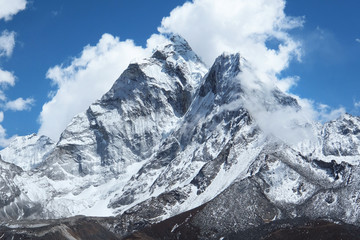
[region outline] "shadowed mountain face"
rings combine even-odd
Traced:
[[[122,239],[110,231],[106,226],[114,220],[105,218],[102,219],[98,218],[73,217],[73,218],[58,220],[49,220],[25,221],[21,221],[8,223],[6,227],[4,226],[0,227],[0,233],[1,239],[8,240],[32,239],[37,240],[52,240],[85,239],[102,240],[106,239],[113,240]]]
[[[26,239],[41,240],[52,240],[85,239],[101,240],[105,239],[114,240],[177,240],[208,239],[200,227],[196,222],[196,216],[204,209],[204,205],[197,208],[183,213],[163,221],[141,229],[125,236],[114,233],[113,227],[117,220],[114,218],[105,218],[75,217],[66,219],[56,220],[16,221],[9,223],[5,226],[0,227],[0,233],[1,239],[10,240],[22,240]],[[261,226],[242,231],[231,232],[224,235],[218,239],[231,240],[257,240],[261,239],[268,240],[283,240],[287,239],[302,240],[302,239],[313,240],[325,239],[338,240],[348,239],[355,240],[360,239],[360,229],[355,226],[341,223],[337,223],[321,220],[313,220],[302,218],[291,219],[293,220],[281,221],[276,221],[262,224]]]
[[[52,143],[47,137],[34,135],[16,138],[8,148],[0,152],[5,157],[0,163],[0,216],[5,236],[23,237],[44,239],[71,236],[76,239],[90,239],[83,229],[91,229],[93,239],[101,238],[105,233],[108,238],[132,237],[162,239],[214,239],[243,237],[251,233],[269,239],[290,234],[306,234],[308,228],[314,229],[314,237],[320,229],[335,233],[337,229],[345,234],[359,226],[359,203],[360,119],[347,114],[336,120],[321,124],[301,119],[302,107],[296,99],[280,90],[273,84],[259,78],[245,59],[239,54],[222,54],[208,70],[181,36],[173,35],[149,58],[129,65],[106,94],[82,113],[75,117],[64,131],[58,143]],[[97,216],[105,218],[80,218],[50,221],[40,219],[60,219],[77,215]],[[40,222],[41,227],[30,221]],[[331,224],[332,220],[343,224]],[[23,220],[16,223],[9,220]],[[317,219],[327,219],[326,223]]]
[[[313,221],[308,219],[299,218],[286,221],[275,221],[271,223],[266,223],[258,227],[243,231],[238,231],[221,235],[223,236],[217,239],[230,240],[257,240],[261,239],[266,240],[304,240],[302,239],[311,240],[327,239],[336,240],[350,239],[355,240],[360,239],[360,230],[357,226],[330,222],[322,220],[317,220]],[[150,226],[122,238],[124,240],[176,240],[199,239],[208,239],[208,236],[204,236],[201,232],[201,229],[194,222],[198,212],[203,208],[201,207],[191,211],[183,213],[159,223]]]

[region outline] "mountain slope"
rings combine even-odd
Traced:
[[[55,145],[51,139],[45,136],[37,136],[36,134],[32,134],[32,135],[16,137],[10,142],[8,147],[0,151],[0,154],[3,160],[16,165],[20,167],[24,170],[30,170],[35,168],[41,164],[48,156],[53,149]]]

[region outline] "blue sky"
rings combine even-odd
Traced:
[[[254,45],[249,45],[248,41],[241,42],[237,45],[236,38],[230,38],[241,28],[239,38],[254,40],[246,35],[248,30],[241,27],[249,25],[254,28],[256,33],[262,36],[280,36],[280,42],[286,42],[292,48],[283,54],[297,57],[275,58],[283,62],[275,66],[265,66],[276,69],[276,77],[299,76],[292,79],[298,79],[289,91],[303,98],[312,100],[315,109],[326,109],[327,113],[340,108],[354,114],[359,114],[360,98],[360,73],[360,30],[358,26],[360,22],[360,16],[357,12],[360,7],[360,2],[355,0],[347,0],[346,3],[335,0],[302,1],[298,0],[287,1],[285,9],[280,9],[284,0],[266,0],[268,5],[265,9],[262,5],[264,0],[225,0],[220,7],[212,0],[198,0],[191,7],[191,3],[178,9],[169,17],[171,11],[177,6],[183,5],[186,1],[174,0],[158,0],[154,1],[136,0],[127,1],[121,0],[81,0],[77,1],[65,0],[28,0],[25,9],[17,12],[11,18],[6,14],[0,21],[0,33],[14,33],[15,44],[11,53],[1,55],[0,46],[0,69],[10,72],[17,78],[13,86],[2,83],[2,90],[7,97],[0,105],[4,118],[1,124],[6,131],[5,140],[14,135],[24,135],[37,132],[41,126],[45,134],[57,120],[47,116],[58,109],[56,103],[47,106],[52,109],[47,114],[42,113],[44,104],[52,100],[60,102],[62,87],[68,88],[66,81],[76,81],[80,77],[75,74],[65,81],[60,78],[68,73],[66,67],[75,65],[75,59],[84,60],[85,46],[97,51],[102,41],[105,46],[119,46],[127,39],[133,40],[129,48],[136,49],[136,57],[146,56],[147,41],[153,33],[158,33],[157,27],[161,27],[180,32],[209,64],[216,54],[223,51],[241,50],[249,46],[259,46],[258,42]],[[264,15],[264,21],[271,19],[284,18],[283,13],[289,16],[297,17],[288,29],[274,30],[259,27],[262,23],[252,19],[252,11]],[[223,31],[216,31],[216,23],[221,22],[226,16],[228,26],[234,16],[234,27],[224,26]],[[8,103],[19,98],[31,100],[21,108],[12,107]],[[211,47],[211,43],[201,44],[212,36],[223,39],[224,43]],[[21,5],[25,0],[0,0],[0,9],[17,2]],[[270,37],[266,42],[268,48],[277,48],[277,41]],[[121,64],[113,74],[108,76],[118,76],[124,68]],[[232,11],[235,5],[245,4],[244,10],[239,9]],[[125,60],[121,60],[119,54],[119,62],[124,61],[124,66],[129,62],[132,51]],[[207,49],[202,49],[202,45],[215,50],[207,55]],[[78,94],[89,91],[88,86],[82,88]],[[59,115],[66,115],[66,109],[59,109]],[[83,106],[73,110],[69,115],[82,110]],[[56,65],[62,74],[54,71],[49,74]],[[46,124],[39,121],[41,113]],[[198,23],[198,29],[204,29],[203,33],[195,28]],[[116,77],[112,78],[108,84],[115,81]],[[214,25],[214,29],[203,26]],[[208,13],[220,15],[212,17]],[[167,21],[162,21],[163,17],[168,17]],[[75,68],[70,69],[72,75]],[[101,95],[102,89],[96,93]],[[286,24],[281,23],[284,29]],[[218,11],[212,10],[222,8]]]
[[[342,106],[345,107],[347,112],[357,115],[359,114],[359,107],[354,106],[355,103],[360,101],[360,58],[360,15],[357,13],[360,8],[360,2],[355,0],[351,0],[344,2],[333,0],[328,1],[324,0],[319,0],[315,1],[288,1],[285,11],[288,15],[305,16],[305,23],[303,28],[295,30],[293,34],[302,42],[303,50],[304,54],[301,62],[294,61],[285,73],[299,75],[301,79],[296,87],[291,91],[301,96],[312,99],[320,103],[326,104],[334,108]]]

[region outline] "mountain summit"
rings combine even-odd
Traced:
[[[74,117],[55,145],[45,137],[28,136],[17,139],[0,153],[3,157],[0,166],[2,173],[1,179],[0,218],[5,222],[16,219],[56,219],[78,215],[106,217],[101,224],[118,236],[125,236],[138,230],[149,231],[160,222],[172,225],[169,237],[176,239],[187,239],[183,232],[190,231],[200,239],[215,239],[270,226],[274,229],[280,228],[284,222],[293,222],[299,219],[317,220],[325,219],[359,226],[359,176],[360,118],[348,115],[324,124],[280,118],[289,113],[301,114],[301,106],[296,99],[255,75],[248,61],[239,54],[221,54],[208,70],[184,39],[177,35],[171,35],[164,46],[155,50],[151,57],[129,65],[106,94],[82,113]],[[284,136],[306,131],[311,137],[289,142]],[[270,129],[278,121],[289,123],[280,129]],[[183,222],[177,222],[186,216]]]

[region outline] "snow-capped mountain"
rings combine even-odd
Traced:
[[[360,119],[347,114],[336,120],[323,124],[308,121],[303,119],[285,117],[301,115],[302,108],[296,99],[280,90],[273,84],[261,80],[253,71],[250,64],[239,54],[222,54],[208,70],[185,40],[173,34],[164,46],[156,49],[151,57],[130,65],[102,98],[90,106],[87,111],[76,116],[62,134],[58,143],[54,144],[45,137],[29,136],[16,139],[10,146],[0,152],[5,162],[0,162],[2,172],[0,216],[3,220],[20,219],[61,218],[77,215],[98,216],[117,216],[105,225],[113,232],[122,236],[196,208],[188,219],[187,226],[199,230],[198,237],[205,239],[218,239],[233,232],[246,231],[269,223],[300,218],[314,219],[323,218],[359,225],[359,177]],[[269,130],[277,119],[283,126],[275,131]],[[296,141],[288,141],[290,134],[295,135]],[[285,119],[270,117],[274,115],[281,116]],[[174,233],[180,229],[174,225]]]
[[[16,165],[20,167],[24,170],[30,170],[35,168],[41,164],[48,156],[53,149],[55,144],[51,139],[45,136],[38,136],[35,134],[25,136],[20,136],[16,137],[10,142],[8,147],[0,151],[1,158],[5,161]]]

